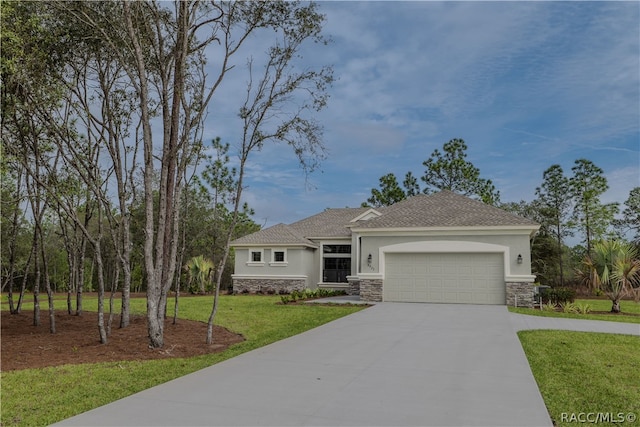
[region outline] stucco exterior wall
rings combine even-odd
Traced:
[[[531,275],[530,248],[530,242],[528,234],[490,234],[468,235],[462,234],[448,235],[438,234],[427,235],[389,236],[361,236],[360,264],[362,273],[379,273],[383,270],[380,264],[380,247],[412,242],[432,242],[436,241],[451,242],[476,242],[509,247],[508,261],[508,269],[511,275],[520,275],[524,276]],[[366,261],[370,253],[372,257],[371,267]],[[518,254],[522,255],[522,264],[517,263]]]
[[[307,276],[307,279],[305,287],[309,289],[316,289],[318,286],[317,276],[318,278],[320,274],[319,271],[318,250],[310,248],[302,248],[300,254],[300,262],[303,267],[304,274]]]
[[[233,276],[234,293],[248,292],[253,293],[257,292],[274,293],[288,293],[294,289],[317,289],[317,268],[318,263],[315,257],[317,250],[305,247],[281,248],[254,247],[250,248],[236,248],[235,269]],[[272,263],[272,251],[286,249],[286,263]],[[258,250],[263,249],[263,261],[259,263],[248,262],[250,250]]]
[[[263,249],[263,261],[260,263],[249,263],[249,252],[250,248],[235,248],[235,267],[234,274],[239,275],[271,275],[275,276],[282,275],[308,275],[309,266],[309,252],[303,248],[266,248],[256,247],[250,249]],[[286,249],[286,263],[272,263],[272,250],[283,250]]]

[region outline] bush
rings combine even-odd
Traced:
[[[281,295],[281,301],[283,304],[287,304],[291,302],[296,302],[299,300],[303,300],[329,297],[333,296],[346,295],[345,291],[340,290],[320,289],[321,288],[313,290],[309,289],[299,290],[293,290],[287,295]]]
[[[574,289],[563,287],[556,288],[552,288],[544,289],[541,293],[543,303],[551,303],[555,305],[564,305],[568,303],[572,303],[575,301],[576,293]]]
[[[578,313],[578,308],[576,304],[572,302],[569,302],[561,305],[562,312],[567,313]]]
[[[587,314],[591,312],[592,310],[592,308],[590,304],[586,303],[584,304],[576,304],[576,307],[577,313],[582,314]]]

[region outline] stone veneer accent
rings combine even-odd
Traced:
[[[360,281],[359,292],[361,300],[366,301],[378,302],[382,301],[382,291],[383,281],[380,279],[364,279]]]
[[[279,294],[288,294],[295,290],[301,291],[305,289],[306,283],[305,279],[233,279],[233,294],[244,293],[256,293]]]
[[[530,308],[534,308],[534,284],[526,282],[506,282],[506,302],[507,306],[513,306]]]
[[[360,295],[360,281],[358,280],[349,280],[349,286],[347,292],[348,295]]]

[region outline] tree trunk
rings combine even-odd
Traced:
[[[33,326],[40,326],[41,322],[40,317],[39,287],[41,276],[41,272],[40,265],[37,258],[37,254],[39,251],[39,240],[35,232],[34,235],[34,251],[36,254],[34,266],[35,272],[35,276],[33,286],[33,298],[34,302],[33,313]]]
[[[616,300],[612,300],[612,305],[611,312],[614,313],[620,313],[621,309],[620,308],[620,300],[618,299]]]
[[[67,248],[67,258],[69,271],[68,274],[67,304],[67,309],[68,315],[73,315],[72,299],[75,283],[75,272],[74,255],[75,249],[74,249],[68,245]]]
[[[556,229],[558,241],[558,248],[559,254],[558,252],[559,261],[560,283],[560,287],[564,286],[564,277],[563,270],[564,272],[563,259],[563,249],[562,244],[561,231],[560,218],[556,218],[557,223],[557,227]]]
[[[238,178],[236,184],[236,189],[234,197],[234,209],[230,226],[226,237],[225,248],[224,252],[216,273],[216,278],[214,298],[212,310],[208,320],[206,343],[210,345],[213,341],[212,332],[213,334],[213,326],[217,310],[218,298],[223,274],[230,251],[230,245],[236,225],[237,225],[242,194],[245,164],[247,159],[248,153],[247,149],[243,149],[243,155],[241,156],[239,172]]]
[[[100,340],[102,344],[107,344],[107,334],[104,321],[104,292],[105,288],[104,277],[104,269],[101,251],[100,241],[99,237],[95,243],[94,250],[98,276],[98,325]],[[99,221],[101,221],[100,217]]]
[[[174,325],[178,323],[177,318],[178,320],[179,310],[179,305],[180,289],[180,285],[179,278],[176,282],[175,288],[176,288],[175,292],[174,305],[174,311],[173,322],[172,322]]]
[[[49,274],[48,269],[48,265],[46,257],[46,251],[44,245],[44,240],[41,234],[41,249],[42,267],[44,274],[45,288],[47,292],[48,301],[49,307],[50,333],[54,334],[56,333],[55,310],[54,299],[54,295],[53,291],[51,287]]]
[[[81,243],[81,247],[77,261],[77,277],[76,300],[76,315],[81,316],[83,312],[83,292],[85,280],[85,264],[84,266],[85,258],[86,240],[83,236]],[[96,261],[92,259],[91,276],[91,280],[93,277],[93,266]]]
[[[117,284],[119,280],[119,269],[116,265],[114,276],[116,276],[112,278],[111,290],[109,300],[109,315],[107,329],[107,336],[111,336],[112,325],[113,321],[114,313],[113,308],[115,295],[117,288]]]
[[[15,196],[16,205],[14,209],[11,228],[11,239],[9,247],[10,253],[9,259],[8,288],[8,300],[11,315],[16,313],[14,305],[13,293],[16,257],[16,250],[18,235],[19,221],[19,213],[18,204],[22,179],[22,168],[18,168],[18,175],[16,181],[16,191]]]
[[[40,272],[38,267],[36,267],[37,271],[35,276],[33,294],[34,305],[33,314],[33,326],[39,326],[41,322],[40,319],[40,313],[39,292],[39,288]],[[37,266],[37,261],[36,264]]]
[[[215,287],[214,294],[214,298],[212,310],[208,320],[207,329],[207,335],[206,342],[209,346],[213,341],[213,330],[215,315],[217,314],[219,291],[220,287],[219,285],[220,281],[216,278],[216,284],[213,286]],[[224,266],[219,269],[224,270]]]
[[[29,254],[27,261],[24,268],[24,274],[23,279],[21,285],[19,297],[16,306],[14,314],[21,314],[22,303],[24,299],[25,292],[28,279],[28,271],[30,267],[32,261],[34,257],[34,249],[33,247]]]

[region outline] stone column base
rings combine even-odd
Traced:
[[[507,306],[517,307],[534,308],[534,284],[527,282],[506,282],[506,302]]]
[[[349,286],[347,292],[348,296],[349,295],[355,296],[360,295],[360,281],[358,280],[349,280]]]
[[[359,288],[361,300],[365,301],[378,302],[382,302],[382,291],[383,281],[379,279],[365,279],[360,281],[360,288]]]

